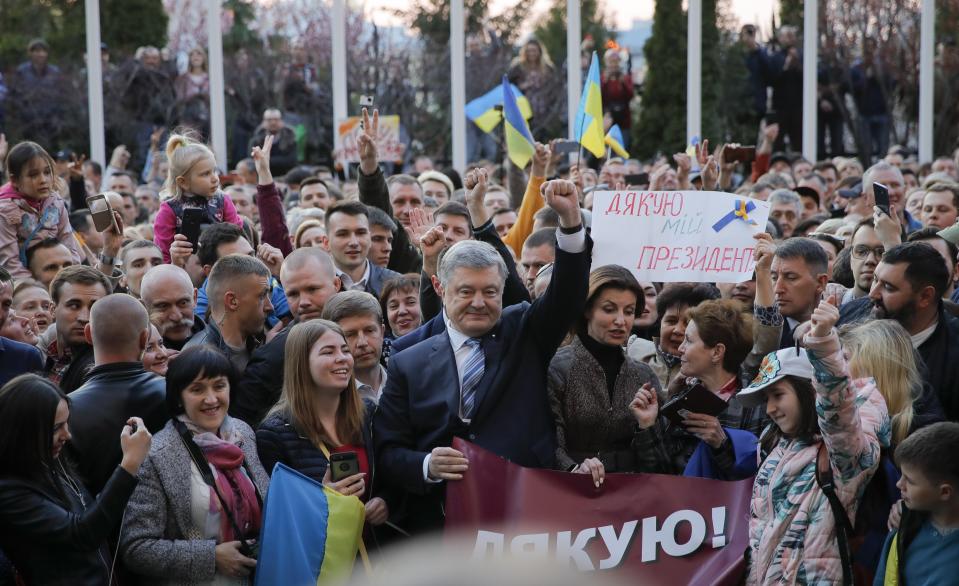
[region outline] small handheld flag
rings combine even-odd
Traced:
[[[592,60],[582,94],[575,126],[576,134],[576,141],[595,156],[600,157],[604,156],[605,146],[603,128],[603,120],[602,99],[598,58],[596,52],[592,52]]]
[[[518,168],[525,168],[535,152],[535,144],[530,130],[520,111],[515,98],[509,87],[509,83],[505,74],[502,79],[502,84],[504,100],[504,106],[503,110],[507,151],[510,159]]]
[[[605,136],[605,144],[609,146],[618,156],[627,159],[630,157],[629,153],[625,150],[623,136],[621,130],[618,125],[613,124]]]

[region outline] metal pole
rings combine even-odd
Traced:
[[[694,137],[701,137],[701,104],[702,32],[702,0],[688,0],[687,65],[687,113],[686,144]]]
[[[99,0],[85,0],[85,20],[86,36],[87,82],[89,129],[90,159],[105,166],[108,162],[106,153],[105,138],[105,124],[103,94]],[[48,148],[53,145],[46,145]]]
[[[805,159],[813,162],[817,161],[817,145],[818,83],[817,69],[818,65],[818,0],[805,0],[804,9],[803,52],[803,105],[802,152]]]
[[[932,161],[934,154],[934,62],[935,30],[935,0],[923,0],[921,8],[921,32],[919,86],[919,133],[918,146],[920,163]]]
[[[450,35],[452,118],[452,150],[453,168],[460,172],[464,172],[467,162],[466,127],[465,108],[465,35],[464,0],[451,0]]]
[[[211,130],[211,141],[214,153],[221,169],[227,170],[229,166],[227,144],[226,115],[225,108],[225,92],[223,58],[221,15],[221,0],[208,0],[207,24],[209,63],[210,94]]]
[[[576,119],[581,98],[582,80],[581,57],[581,9],[580,0],[567,0],[567,48],[568,122],[568,135],[571,140],[576,138]]]
[[[338,130],[339,124],[345,121],[348,116],[347,60],[346,43],[346,9],[345,0],[333,0],[332,7],[332,62],[333,106],[333,142],[335,149],[339,150],[342,146]]]

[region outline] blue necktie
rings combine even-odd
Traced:
[[[475,392],[480,381],[483,376],[485,367],[485,359],[483,350],[481,346],[481,340],[477,338],[470,338],[464,344],[470,347],[471,351],[463,365],[461,381],[461,391],[463,416],[466,420],[471,418],[475,404]]]

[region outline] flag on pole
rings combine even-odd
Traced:
[[[503,110],[507,151],[510,159],[518,168],[525,168],[535,152],[534,140],[526,121],[520,111],[513,93],[509,89],[509,82],[504,74],[502,81],[504,100]]]
[[[504,105],[504,89],[502,84],[497,84],[497,86],[485,94],[473,100],[466,104],[465,111],[467,117],[485,133],[489,133],[499,124],[503,117],[501,111],[495,107]],[[527,120],[533,116],[529,101],[515,85],[509,84],[523,118]]]
[[[609,146],[618,156],[624,159],[628,159],[630,155],[624,148],[624,142],[622,132],[618,125],[613,124],[605,136],[605,144]]]
[[[287,584],[292,585],[316,585],[342,582],[349,579],[355,562],[365,518],[364,504],[354,496],[345,497],[279,462],[274,469],[265,505],[264,520],[260,538],[260,549],[255,577],[256,586]]]
[[[576,141],[597,157],[603,157],[605,152],[603,126],[603,118],[602,101],[598,58],[596,52],[592,52],[592,60],[582,94],[576,121]]]

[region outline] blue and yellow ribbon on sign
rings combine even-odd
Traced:
[[[735,200],[734,209],[724,216],[712,226],[714,232],[719,232],[738,218],[752,226],[757,226],[756,222],[749,218],[748,214],[753,211],[756,207],[753,202],[745,200]]]

